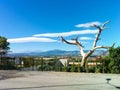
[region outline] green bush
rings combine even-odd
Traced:
[[[105,60],[103,62],[103,72],[108,73],[120,73],[120,47],[114,48],[113,47],[109,49],[109,55],[105,57]]]

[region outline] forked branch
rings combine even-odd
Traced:
[[[70,40],[74,40],[76,42],[72,42],[65,40],[62,36],[58,36],[60,37],[62,42],[66,42],[65,43],[74,45],[78,46],[78,47],[80,50],[81,55],[84,56],[85,55],[82,44],[78,41],[78,36],[75,38]]]
[[[101,33],[105,27],[105,25],[109,23],[111,21],[108,21],[104,23],[103,24],[101,27],[94,24],[93,26],[97,28],[98,29],[98,33],[96,35],[95,39],[93,43],[93,47],[91,48],[95,48],[97,44],[98,40],[100,40],[100,38],[99,38],[101,34]]]
[[[99,41],[100,39],[101,32],[105,29],[106,24],[107,24],[111,21],[108,21],[104,23],[102,24],[104,25],[98,26],[94,24],[93,26],[98,29],[98,31],[94,40],[93,44],[92,49],[91,49],[86,53],[84,52],[82,44],[78,41],[78,36],[75,38],[70,40],[74,40],[76,42],[71,42],[67,40],[65,40],[61,35],[60,37],[61,41],[66,43],[69,44],[78,46],[80,50],[80,52],[82,56],[81,67],[82,65],[84,68],[85,64],[85,63],[88,57],[97,49],[103,48],[108,49],[109,49],[109,48],[114,46],[114,44],[111,46],[97,46],[98,39]]]

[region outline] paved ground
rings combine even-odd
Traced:
[[[23,71],[17,72],[12,73],[12,71],[5,71],[7,72],[0,71],[0,74],[1,79],[0,82],[0,90],[120,90],[120,74],[97,74],[87,73],[75,73],[57,72],[38,72],[34,71],[24,72]],[[6,72],[8,74],[10,75],[15,77],[4,78],[2,81],[2,75],[5,75]],[[111,80],[108,84],[106,80],[108,78],[111,78]],[[5,74],[1,74],[2,73],[4,73]]]

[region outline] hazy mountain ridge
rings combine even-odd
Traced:
[[[37,52],[31,52],[17,53],[11,53],[8,55],[17,56],[79,56],[80,54],[80,52],[78,51],[72,51],[58,50],[51,50],[51,51]],[[100,55],[101,55],[105,52],[107,51],[103,50],[97,50],[92,54],[93,56]],[[85,50],[86,53],[88,50]]]

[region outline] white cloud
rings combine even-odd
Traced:
[[[38,34],[32,35],[35,37],[53,37],[64,36],[65,37],[74,35],[85,34],[95,34],[99,31],[98,30],[94,30],[86,29],[86,30],[72,31],[68,32],[56,33],[50,33]]]
[[[55,40],[48,38],[43,38],[31,37],[26,37],[24,38],[18,38],[8,39],[8,42],[13,43],[19,43],[32,42],[57,42],[57,40]]]
[[[82,24],[78,24],[74,26],[80,28],[81,27],[88,28],[94,25],[94,24],[97,25],[101,25],[102,23],[95,21],[97,22],[91,22]]]
[[[80,37],[80,40],[93,40],[93,38],[89,37]]]
[[[86,34],[95,34],[99,31],[96,29],[92,30],[90,29],[86,29],[84,30],[79,30],[67,32],[55,33],[48,33],[38,34],[34,34],[34,35],[30,37],[16,38],[8,39],[8,42],[13,43],[17,43],[32,42],[58,42],[58,41],[54,39],[50,39],[56,37],[61,36],[66,37],[75,35]],[[89,22],[91,23],[79,24],[75,26],[78,27],[89,27],[94,24],[99,25],[102,23],[98,22]],[[92,38],[88,37],[80,37],[79,40],[92,40]],[[49,37],[50,37],[52,38],[48,38]]]
[[[66,40],[72,43],[75,43],[75,41],[73,40]],[[82,42],[84,41],[81,42],[80,40],[80,43],[85,44],[89,43],[87,42]]]

